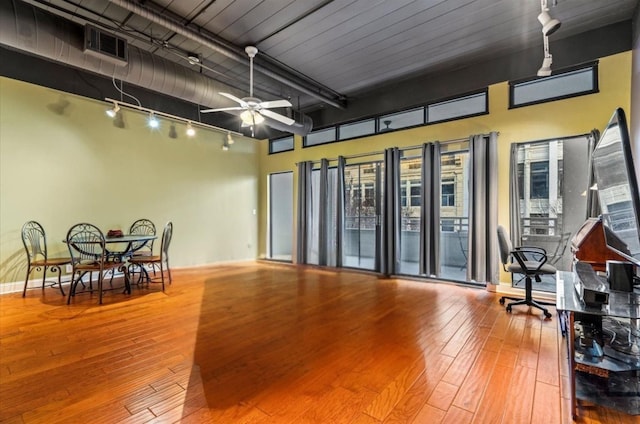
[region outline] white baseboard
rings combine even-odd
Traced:
[[[9,282],[0,284],[0,295],[22,292],[24,288],[24,281],[16,281],[14,282]],[[42,287],[42,279],[41,277],[37,279],[30,279],[28,282],[28,290],[39,289]],[[71,279],[71,274],[61,276],[61,281],[63,288],[69,286]],[[54,282],[57,286],[57,274],[50,274],[45,283],[46,286]],[[114,278],[122,277],[124,273],[115,271]],[[88,276],[82,280],[89,283]],[[58,290],[58,288],[54,286],[54,290]]]

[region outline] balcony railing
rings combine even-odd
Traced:
[[[345,216],[345,229],[350,230],[373,230],[379,221],[377,216]],[[468,231],[468,217],[447,216],[447,217],[440,217],[440,230],[443,232],[464,232]],[[419,232],[420,228],[420,217],[402,217],[401,222],[401,231],[410,231]]]

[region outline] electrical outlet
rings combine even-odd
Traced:
[[[67,264],[65,269],[66,273],[71,273],[73,270],[73,268],[71,264]]]

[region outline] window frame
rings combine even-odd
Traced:
[[[294,135],[289,135],[291,136],[277,137],[279,138],[269,139],[269,150],[268,155],[292,151],[295,150],[295,139]],[[291,138],[291,148],[283,150],[274,151],[273,148],[273,143],[284,140],[289,139],[287,138]]]
[[[509,81],[509,109],[514,109],[544,103],[592,94],[599,93],[598,61],[594,61],[562,69],[555,71],[553,75],[545,77],[532,77],[524,79]],[[592,89],[558,96],[554,96],[532,101],[515,104],[515,91],[521,86],[534,84],[537,82],[545,82],[551,79],[556,79],[565,77],[569,74],[588,69],[592,70]]]

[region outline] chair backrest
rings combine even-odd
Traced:
[[[28,257],[29,263],[38,259],[39,256],[46,260],[47,258],[46,234],[42,226],[37,221],[28,221],[23,225],[21,233],[22,233],[22,240]]]
[[[510,239],[503,226],[499,225],[497,228],[498,243],[500,252],[500,256],[502,264],[507,265],[510,261],[510,256],[513,249]]]
[[[98,227],[88,223],[82,223],[72,226],[69,230],[66,239],[73,264],[78,263],[94,261],[95,262],[104,262],[107,255],[106,244],[104,235]]]
[[[156,235],[156,229],[155,224],[151,221],[147,219],[137,219],[131,226],[129,232],[130,234],[147,235]],[[131,250],[134,252],[144,248],[150,252],[153,251],[153,246],[154,240],[150,240],[148,241],[143,241],[133,242],[131,245]]]
[[[173,225],[170,220],[165,226],[163,232],[161,243],[161,255],[164,259],[168,257],[168,251],[171,240],[172,239]]]

